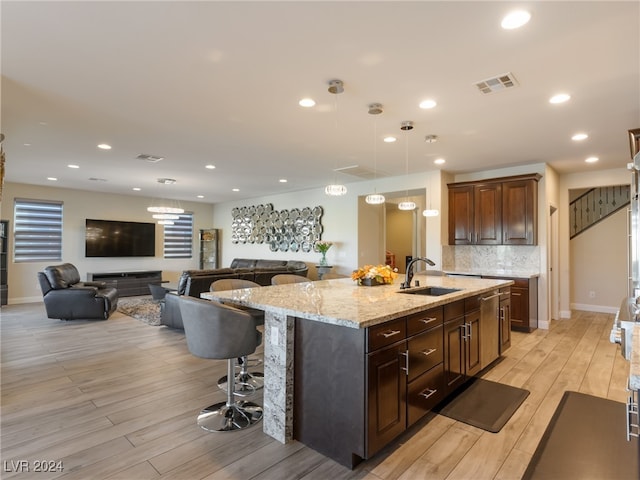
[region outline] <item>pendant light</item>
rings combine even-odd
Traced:
[[[365,197],[365,203],[373,205],[379,205],[384,203],[385,199],[384,195],[378,194],[374,186],[374,193],[370,194]],[[374,168],[374,184],[377,177],[377,118],[374,122],[374,141],[373,146]],[[383,111],[383,106],[378,103],[374,103],[369,106],[368,113],[372,115],[380,115]]]
[[[429,205],[427,209],[426,209],[422,212],[423,216],[428,217],[435,217],[439,215],[439,213],[438,209],[433,209],[432,206],[431,201],[432,197],[431,178],[429,180]]]
[[[328,90],[331,94],[335,95],[335,104],[336,120],[335,124],[336,130],[336,137],[337,139],[338,125],[338,104],[337,95],[344,91],[344,86],[342,81],[337,79],[329,81],[329,86]],[[346,186],[337,183],[337,177],[334,183],[330,184],[325,187],[325,194],[329,196],[342,196],[346,194],[347,190]],[[333,169],[335,173],[337,170],[337,157],[336,160],[336,169]]]
[[[413,121],[406,121],[401,123],[401,130],[405,131],[406,142],[405,143],[406,170],[407,184],[409,179],[409,150],[408,146],[409,142],[408,132],[413,129]],[[409,200],[408,193],[408,188],[406,194],[406,199],[398,204],[398,208],[401,210],[408,211],[415,210],[416,206],[415,202]]]

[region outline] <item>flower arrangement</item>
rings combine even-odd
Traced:
[[[333,242],[320,240],[320,241],[315,242],[315,250],[321,253],[324,254],[330,249],[333,244]]]
[[[388,265],[383,265],[381,264],[376,266],[370,265],[366,265],[352,272],[351,277],[354,281],[357,281],[359,285],[365,284],[374,281],[380,284],[391,284],[398,274]]]

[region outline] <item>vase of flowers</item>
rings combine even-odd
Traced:
[[[366,265],[354,271],[351,276],[353,280],[358,282],[358,285],[371,286],[387,284],[391,284],[397,276],[397,273],[388,265],[383,265],[381,264],[376,266],[370,265]]]
[[[321,252],[321,258],[319,262],[319,266],[329,266],[326,258],[326,254],[333,244],[333,242],[329,241],[323,241],[321,240],[316,242],[314,246],[316,251]]]

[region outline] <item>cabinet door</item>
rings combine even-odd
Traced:
[[[528,288],[526,288],[515,286],[511,286],[511,326],[516,329],[529,329],[529,293]]]
[[[480,310],[476,310],[465,314],[466,333],[465,346],[465,358],[466,374],[469,376],[473,376],[481,370],[481,348],[480,321],[481,317]]]
[[[497,183],[485,184],[475,186],[474,191],[474,233],[475,237],[473,243],[487,245],[498,245],[502,243],[502,191],[501,184]]]
[[[367,440],[367,458],[372,455],[405,430],[406,426],[406,397],[407,379],[405,369],[407,361],[406,341],[402,341],[372,353],[368,355],[368,365]]]
[[[537,228],[537,182],[534,180],[520,180],[518,181],[510,181],[502,183],[502,196],[503,212],[502,220],[503,236],[502,243],[506,245],[537,245],[536,232]]]
[[[450,187],[448,192],[449,200],[449,245],[468,245],[473,243],[474,237],[474,186],[465,186],[463,187]]]
[[[453,391],[463,384],[466,378],[465,371],[465,347],[463,338],[464,324],[464,316],[451,321],[444,324],[444,376],[445,390],[447,394]]]

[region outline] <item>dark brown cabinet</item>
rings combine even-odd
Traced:
[[[497,276],[482,276],[482,278],[512,280],[514,283],[510,288],[509,302],[504,304],[508,312],[508,323],[511,329],[522,331],[529,332],[537,328],[537,303],[538,299],[537,286],[537,277],[525,278],[495,277]],[[504,343],[510,342],[510,338],[506,339],[506,333]],[[503,301],[501,300],[501,308],[503,305]]]
[[[536,174],[486,180],[479,182],[465,182],[449,184],[449,245],[534,245],[538,242],[536,237],[537,223],[537,185],[540,175]]]

